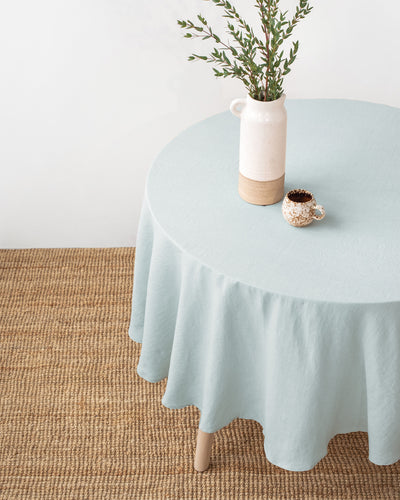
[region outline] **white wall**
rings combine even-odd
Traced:
[[[204,117],[226,109],[231,99],[245,94],[239,83],[213,78],[209,65],[186,62],[186,57],[196,46],[189,40],[183,40],[176,24],[177,17],[189,17],[201,10],[218,27],[216,6],[202,0],[18,0],[0,1],[0,248],[42,247],[85,247],[134,245],[146,173],[158,151],[181,130]],[[398,20],[400,16],[400,3],[396,0],[387,0],[379,4],[372,0],[314,0],[315,9],[295,34],[301,39],[299,56],[285,87],[289,98],[326,97],[362,99],[400,106],[400,85]],[[250,20],[254,18],[253,0],[236,0],[235,4]],[[294,5],[294,0],[286,0],[287,5]]]

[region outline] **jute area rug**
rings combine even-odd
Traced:
[[[267,462],[263,450],[263,436],[261,426],[254,421],[238,420],[217,433],[210,470],[202,474],[194,472],[192,467],[199,413],[194,407],[172,411],[160,405],[166,381],[152,385],[138,377],[135,372],[141,348],[128,337],[133,276],[134,248],[103,249],[0,250],[0,314],[1,352],[0,391],[0,499],[97,499],[283,499],[353,500],[382,499],[400,499],[400,464],[380,468],[369,462],[367,434],[359,433],[337,436],[331,441],[328,456],[311,471],[299,473],[285,471]]]

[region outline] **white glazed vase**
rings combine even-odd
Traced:
[[[284,104],[286,97],[284,93],[280,98],[274,101],[259,101],[252,98],[248,95],[246,99],[235,99],[231,104],[230,109],[234,115],[241,119],[240,130],[239,169],[239,195],[247,202],[258,205],[270,205],[278,202],[283,198],[284,188],[286,149],[287,125],[287,113]]]

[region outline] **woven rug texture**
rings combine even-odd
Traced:
[[[134,248],[108,248],[104,249],[50,249],[0,250],[0,392],[0,499],[61,500],[223,499],[318,500],[400,500],[400,463],[382,468],[368,461],[368,439],[365,433],[338,435],[330,442],[328,455],[310,472],[289,472],[270,464],[264,456],[262,428],[257,422],[238,419],[217,433],[209,470],[202,474],[192,470],[199,411],[193,407],[177,410],[165,409],[161,403],[166,381],[151,385],[135,373],[141,348],[128,337],[133,278]]]

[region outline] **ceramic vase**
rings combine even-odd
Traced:
[[[239,168],[239,193],[242,199],[252,204],[259,205],[270,205],[278,202],[283,198],[284,188],[286,149],[287,123],[287,112],[284,104],[286,97],[284,93],[280,98],[274,101],[259,101],[251,98],[248,94],[247,98],[235,99],[230,106],[231,112],[241,120],[240,129]]]

